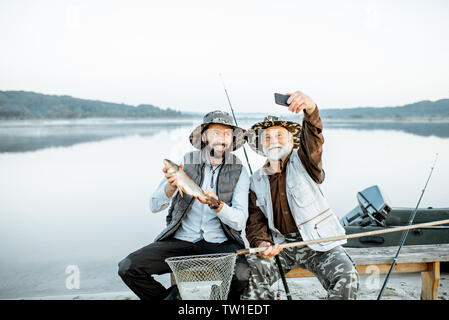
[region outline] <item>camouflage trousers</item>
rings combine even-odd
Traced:
[[[278,254],[285,273],[289,272],[291,269],[299,267],[313,272],[324,288],[328,293],[328,299],[356,299],[356,295],[359,287],[359,277],[353,262],[342,246],[338,246],[326,252],[315,251],[307,247],[301,247],[285,248]],[[274,300],[276,292],[271,286],[280,279],[279,269],[274,258],[264,258],[257,254],[247,255],[250,273],[248,286],[242,294],[241,299],[248,300]],[[290,237],[296,234],[289,234]]]

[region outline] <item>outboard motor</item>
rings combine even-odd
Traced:
[[[387,198],[377,185],[365,189],[362,191],[357,193],[357,198],[359,205],[353,209],[341,219],[342,226],[361,226],[376,225],[384,227],[386,218],[391,210],[391,207]]]
[[[357,199],[361,208],[362,208],[363,212],[367,214],[373,222],[380,226],[385,226],[385,222],[386,218],[391,210],[391,207],[387,203],[386,197],[377,185],[375,185],[357,193]]]

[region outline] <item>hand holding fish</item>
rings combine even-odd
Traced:
[[[201,202],[209,205],[218,212],[222,208],[223,204],[215,194],[211,190],[207,191],[203,191],[183,170],[183,164],[179,165],[179,166],[173,162],[167,159],[164,159],[164,167],[163,171],[165,175],[169,182],[166,186],[166,193],[168,197],[173,196],[174,192],[178,189],[180,196],[184,197],[184,193],[192,196],[197,199]]]
[[[170,167],[166,164],[164,162],[164,167],[162,170],[164,173],[169,183],[167,183],[165,190],[167,195],[169,198],[174,194],[177,189],[177,187],[178,179],[176,174],[172,172],[169,173],[168,171]],[[178,167],[182,169],[184,166],[184,164],[182,164]]]
[[[219,212],[223,206],[223,203],[218,197],[212,190],[207,190],[203,191],[206,196],[208,196],[208,198],[202,197],[201,195],[196,198],[202,203],[207,204],[210,206],[215,204],[211,202],[210,198],[212,198],[218,201],[219,201],[220,204],[219,204],[218,208],[214,209],[217,211],[215,212]]]

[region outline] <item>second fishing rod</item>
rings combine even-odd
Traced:
[[[408,235],[409,230],[407,228],[402,235],[398,249],[387,274],[378,296],[376,300],[380,300],[385,289],[388,281],[393,270],[396,265],[399,255],[401,250],[404,245]],[[434,162],[432,166],[424,187],[422,191],[415,209],[411,215],[407,224],[407,226],[411,226],[413,224],[414,220],[416,214],[424,194],[427,188],[427,186],[431,177],[438,158],[438,153],[436,153]]]

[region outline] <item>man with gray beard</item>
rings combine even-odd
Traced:
[[[266,164],[251,176],[248,217],[246,229],[246,235],[251,247],[268,247],[264,252],[247,256],[250,270],[249,285],[242,295],[242,299],[275,299],[275,293],[271,286],[280,278],[274,258],[277,254],[286,272],[296,267],[302,267],[314,273],[327,292],[329,299],[355,299],[358,288],[358,275],[353,262],[342,246],[347,240],[320,243],[307,246],[282,249],[280,243],[312,240],[343,235],[345,231],[322,193],[320,186],[324,179],[324,170],[322,170],[322,145],[324,141],[322,133],[322,125],[317,106],[307,94],[297,91],[288,98],[289,111],[297,114],[304,110],[302,126],[298,123],[283,120],[270,116],[252,126],[248,133],[248,143],[253,150],[267,158]]]

